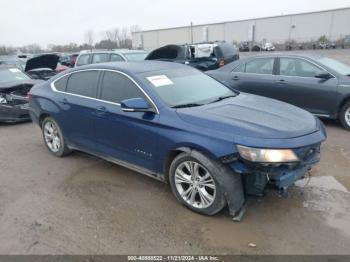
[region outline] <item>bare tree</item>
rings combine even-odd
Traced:
[[[130,32],[132,33],[141,32],[142,30],[141,26],[139,25],[131,25],[130,28]]]
[[[120,38],[120,31],[118,27],[116,27],[110,30],[107,30],[105,33],[106,36],[106,40],[108,40],[115,43],[118,43]]]
[[[87,44],[88,44],[91,49],[93,48],[93,45],[95,41],[95,36],[94,31],[90,29],[91,30],[88,30],[85,34],[85,40]]]

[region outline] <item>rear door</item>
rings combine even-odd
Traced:
[[[249,93],[254,94],[275,98],[274,84],[276,80],[275,71],[275,63],[276,59],[273,57],[266,57],[262,58],[256,58],[242,64],[233,70],[230,75],[230,79],[227,80],[231,86],[238,90]]]
[[[92,57],[92,64],[102,63],[109,62],[110,54],[108,53],[94,53]]]
[[[86,71],[78,72],[72,74],[67,77],[62,79],[62,81],[66,81],[66,88],[62,87],[64,83],[60,84],[60,83],[55,84],[59,90],[58,102],[60,107],[59,114],[60,125],[62,125],[63,133],[68,139],[69,143],[77,147],[89,150],[93,150],[95,148],[93,124],[93,115],[96,105],[95,105],[97,94],[97,89],[100,72],[96,70],[90,70]]]
[[[154,160],[156,157],[156,147],[158,136],[155,130],[155,126],[158,122],[159,116],[158,114],[139,112],[123,112],[119,104],[122,100],[141,97],[147,100],[147,98],[137,85],[127,76],[121,73],[110,71],[105,71],[100,87],[98,104],[96,106],[95,122],[96,138],[98,145],[98,150],[104,155],[112,157],[150,170],[154,170]]]
[[[111,54],[110,61],[113,62],[124,62],[125,60],[118,54]]]
[[[281,57],[279,60],[279,74],[276,80],[276,94],[278,99],[290,103],[307,110],[315,114],[324,115],[332,115],[335,107],[336,109],[337,86],[338,80],[334,77],[328,80],[316,78],[315,75],[325,70],[312,62],[301,58],[285,57]]]

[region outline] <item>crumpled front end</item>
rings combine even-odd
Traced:
[[[278,190],[285,190],[292,185],[298,180],[303,178],[312,167],[320,161],[320,151],[321,143],[311,145],[293,149],[293,151],[298,157],[300,161],[293,163],[270,164],[268,163],[252,163],[239,158],[230,164],[230,166],[234,172],[242,174],[244,182],[245,190],[246,194],[253,195],[262,196],[267,185],[270,184],[275,185]]]
[[[14,86],[6,90],[0,90],[0,122],[21,122],[30,120],[29,111],[29,106],[27,94],[33,85],[31,84],[19,84],[18,86]]]

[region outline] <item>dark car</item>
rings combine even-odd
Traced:
[[[249,42],[241,42],[239,46],[239,51],[242,52],[248,52],[250,51]]]
[[[264,55],[256,56],[244,59],[215,71],[208,72],[209,75],[222,82],[234,89],[249,93],[256,94],[276,99],[289,103],[302,108],[320,117],[324,117],[334,119],[339,119],[344,127],[350,130],[350,66],[344,64],[330,58],[317,55],[297,54],[286,54]]]
[[[174,62],[185,64],[193,67],[198,69],[202,71],[213,70],[235,61],[239,59],[239,55],[236,49],[231,45],[225,42],[215,42],[211,43],[190,44],[182,45],[169,45],[156,49],[149,53],[145,60],[154,60]]]
[[[175,63],[144,61],[146,62],[97,64],[69,70],[42,84],[36,85],[31,91],[30,111],[33,121],[41,127],[45,143],[49,151],[56,156],[64,156],[74,149],[81,150],[169,183],[177,199],[189,208],[203,214],[212,215],[218,212],[228,204],[232,215],[239,213],[245,201],[244,192],[254,194],[262,194],[267,184],[271,183],[283,190],[302,177],[319,159],[321,142],[325,140],[326,135],[324,127],[320,121],[308,112],[285,103],[253,95],[232,91],[224,85],[197,70],[190,67]]]
[[[60,63],[59,65],[59,61],[60,57],[56,54],[40,54],[30,59],[26,62],[25,69],[24,71],[34,79],[38,79],[47,80],[61,71],[63,71],[68,68],[66,67],[62,69]]]
[[[6,65],[0,65],[0,122],[17,122],[26,121],[30,120],[29,112],[28,99],[28,94],[33,85],[39,82],[39,81],[31,79],[29,76],[24,73],[19,69],[15,67]]]

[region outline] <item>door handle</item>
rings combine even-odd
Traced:
[[[236,81],[241,79],[237,76],[234,76],[232,79]]]
[[[96,109],[97,111],[106,112],[107,110],[105,106],[100,106],[96,107]]]
[[[100,116],[104,115],[107,111],[106,107],[104,106],[98,106],[97,108],[96,106],[95,115]]]

